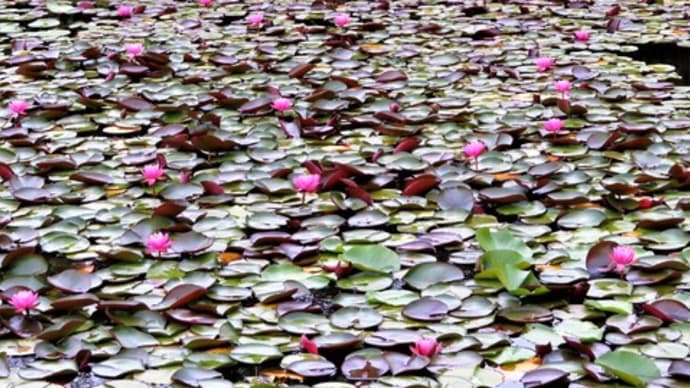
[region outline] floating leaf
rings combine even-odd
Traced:
[[[343,253],[342,258],[351,263],[356,268],[365,271],[369,271],[383,273],[390,273],[400,269],[400,260],[397,254],[393,251],[385,247],[378,245],[361,245],[359,246],[354,246],[348,249]]]
[[[160,303],[151,308],[155,310],[162,310],[180,307],[182,307],[206,294],[207,290],[205,288],[191,284],[180,284],[169,291]]]
[[[261,364],[269,360],[280,358],[282,354],[278,349],[272,346],[259,344],[247,344],[235,347],[230,353],[230,357],[235,360],[242,363],[256,365]]]
[[[493,232],[487,228],[484,228],[477,230],[476,235],[477,240],[481,246],[485,251],[500,250],[504,250],[513,251],[519,254],[523,259],[530,259],[532,255],[532,251],[525,243],[514,237],[507,231],[499,231]]]
[[[645,386],[650,381],[661,376],[660,371],[651,359],[631,352],[621,350],[617,350],[605,354],[597,358],[595,362],[603,367],[609,372],[613,374],[625,382],[635,386]]]
[[[126,326],[117,326],[112,329],[112,332],[116,340],[125,348],[133,348],[153,346],[158,345],[159,341],[149,334]]]
[[[464,280],[464,274],[458,267],[445,263],[421,263],[410,269],[403,278],[409,285],[418,290],[422,290],[436,284]]]

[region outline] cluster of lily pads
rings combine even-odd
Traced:
[[[580,387],[622,386],[684,387],[690,384],[689,229],[690,189],[690,92],[672,66],[638,62],[627,56],[637,44],[688,43],[690,8],[685,3],[504,1],[483,3],[448,0],[373,1],[95,0],[19,0],[0,3],[3,122],[0,132],[0,386],[60,387],[64,384],[118,388],[159,386],[224,387],[313,386],[318,387],[569,386]]]

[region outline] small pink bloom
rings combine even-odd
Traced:
[[[410,345],[410,349],[413,354],[420,356],[432,357],[438,354],[441,350],[442,346],[434,338],[422,337],[417,340],[414,346]]]
[[[29,106],[28,102],[21,100],[15,100],[9,102],[8,107],[10,115],[10,117],[15,117],[22,116],[26,115],[26,110]]]
[[[314,354],[318,354],[318,347],[314,341],[310,340],[307,336],[303,334],[301,337],[300,342],[303,349],[309,353]]]
[[[589,40],[590,36],[589,32],[585,30],[579,30],[574,32],[575,40],[579,42],[586,42]]]
[[[93,1],[81,1],[77,3],[77,7],[82,10],[89,9],[93,8],[95,4]]]
[[[557,90],[563,94],[568,94],[572,86],[571,82],[567,80],[562,80],[554,82],[554,86]]]
[[[199,0],[200,5],[205,6],[210,6],[212,4],[213,0]]]
[[[322,266],[321,268],[326,272],[333,273],[339,278],[349,273],[353,269],[350,263],[339,260],[334,264],[330,263]]]
[[[131,17],[133,14],[134,10],[132,6],[125,5],[121,5],[117,10],[117,14],[119,17],[126,18]]]
[[[192,174],[190,171],[184,170],[180,172],[179,177],[179,183],[185,184],[183,183],[189,183],[191,180]]]
[[[647,209],[664,203],[664,197],[660,197],[657,199],[652,198],[648,197],[642,197],[638,202],[638,209]]]
[[[650,208],[654,205],[652,199],[648,197],[642,197],[638,202],[638,209],[646,209]]]
[[[346,26],[351,23],[351,19],[349,15],[345,14],[339,14],[334,17],[334,22],[336,26],[341,28]]]
[[[551,68],[555,65],[555,60],[551,57],[541,57],[536,59],[535,63],[539,72],[543,72],[550,69]]]
[[[272,108],[280,112],[284,112],[292,108],[292,103],[290,99],[281,97],[274,100],[273,100],[272,104]]]
[[[256,27],[261,25],[262,24],[264,19],[264,15],[261,13],[256,13],[248,16],[247,19],[248,23],[252,26]]]
[[[152,234],[147,237],[146,242],[147,251],[150,253],[167,253],[173,244],[173,243],[168,234],[162,232],[158,232]]]
[[[616,264],[616,271],[620,273],[624,272],[626,267],[635,261],[635,252],[632,247],[626,246],[616,246],[609,254],[610,260]]]
[[[553,133],[559,132],[564,126],[564,125],[563,121],[557,118],[553,118],[548,120],[543,124],[544,129],[548,132]]]
[[[131,60],[132,60],[143,53],[144,49],[142,44],[140,43],[131,43],[125,45],[125,49],[127,52],[130,59]]]
[[[321,176],[318,174],[313,174],[311,175],[300,175],[293,178],[293,184],[298,192],[304,192],[315,193],[317,190],[320,182]]]
[[[392,112],[398,112],[400,109],[400,105],[398,103],[394,102],[390,104],[389,109]]]
[[[15,308],[16,313],[23,313],[38,306],[38,294],[33,291],[27,290],[23,290],[15,293],[11,296],[9,300],[9,304]]]
[[[157,180],[162,180],[164,176],[164,172],[160,165],[147,165],[141,170],[142,176],[143,174],[144,179],[149,186],[153,186]]]
[[[463,146],[463,152],[466,157],[473,158],[478,158],[486,150],[486,146],[483,142],[479,141],[473,141]]]

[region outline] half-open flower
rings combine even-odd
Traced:
[[[16,312],[20,314],[28,311],[38,306],[38,295],[36,292],[29,290],[23,290],[14,293],[9,300],[9,304],[14,308]]]
[[[551,57],[541,57],[536,59],[535,63],[538,71],[540,72],[544,72],[552,68],[555,64],[555,60]]]
[[[147,251],[152,254],[162,254],[167,253],[170,248],[172,247],[173,243],[168,234],[163,232],[159,232],[151,234],[147,237],[146,242]]]
[[[616,271],[622,274],[625,272],[626,267],[633,263],[635,261],[636,257],[634,249],[628,246],[618,246],[613,248],[609,255],[610,260],[616,265]]]
[[[300,175],[293,178],[293,184],[295,188],[298,192],[302,192],[315,193],[318,189],[321,177],[319,174],[306,174],[304,175]]]
[[[422,337],[417,340],[415,344],[410,346],[410,349],[413,354],[420,356],[432,357],[438,354],[442,350],[442,345],[438,343],[436,339],[428,337]]]
[[[308,338],[306,335],[302,335],[300,341],[302,348],[309,353],[314,354],[318,354],[318,347],[316,343]]]
[[[351,23],[351,19],[349,15],[345,14],[339,14],[334,17],[334,24],[338,27],[342,28],[346,26]]]
[[[148,165],[144,167],[141,171],[142,177],[143,175],[144,180],[149,186],[153,186],[158,180],[162,180],[164,176],[164,171],[162,167],[158,164],[154,165]]]

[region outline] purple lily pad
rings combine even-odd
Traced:
[[[448,306],[443,302],[437,299],[431,298],[423,298],[412,302],[403,309],[402,314],[407,318],[420,321],[426,321],[430,322],[437,321],[441,321],[448,314]]]

